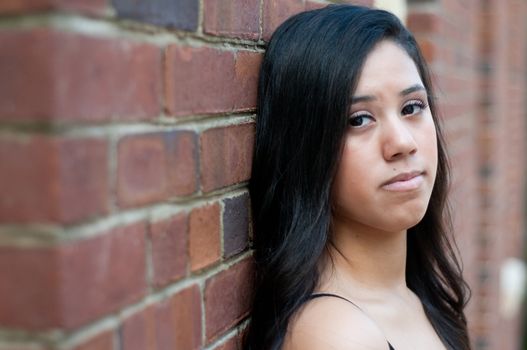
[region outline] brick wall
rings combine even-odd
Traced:
[[[246,322],[251,291],[250,212],[246,186],[250,173],[255,114],[256,80],[265,42],[276,26],[293,13],[326,5],[330,1],[280,0],[159,0],[138,2],[130,0],[6,0],[0,4],[0,350],[30,350],[234,349]],[[355,1],[370,6],[372,1]]]
[[[129,0],[9,0],[0,3],[0,334],[0,350],[234,349],[246,324],[251,281],[250,216],[247,181],[250,176],[257,72],[266,41],[276,26],[293,13],[339,0],[157,0],[139,3]],[[525,118],[525,53],[527,4],[520,0],[445,0],[413,1],[409,1],[407,25],[415,32],[432,69],[453,167],[452,204],[455,230],[468,281],[475,293],[467,311],[474,349],[518,349],[520,317],[507,318],[499,314],[499,268],[507,256],[521,256],[523,244]],[[364,0],[351,2],[372,5],[373,1]]]
[[[499,307],[502,294],[499,288],[500,270],[507,256],[522,258],[524,245],[525,159],[524,155],[526,132],[525,118],[526,76],[526,52],[527,30],[524,19],[527,14],[527,4],[520,0],[470,0],[466,1],[444,0],[410,1],[408,26],[417,36],[431,65],[438,88],[437,96],[444,121],[453,170],[453,182],[451,199],[455,231],[465,268],[465,275],[473,291],[473,296],[467,311],[474,350],[506,350],[519,349],[521,342],[521,313],[511,317],[502,314]]]

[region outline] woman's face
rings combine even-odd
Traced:
[[[350,111],[343,152],[332,190],[333,219],[344,222],[352,227],[368,227],[390,232],[405,230],[417,224],[425,214],[434,184],[437,166],[437,146],[435,125],[428,105],[427,94],[414,62],[403,49],[392,41],[385,40],[379,43],[367,57],[354,94]]]

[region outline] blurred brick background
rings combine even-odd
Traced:
[[[278,24],[293,13],[341,1],[311,0],[3,0],[0,4],[0,350],[31,350],[234,349],[246,325],[251,289],[250,213],[247,186],[251,164],[257,72],[266,41]],[[433,71],[454,170],[452,200],[455,228],[467,275],[474,293],[468,312],[474,349],[519,349],[521,314],[506,317],[499,314],[499,268],[506,257],[523,255],[526,25],[527,5],[523,0],[408,1],[407,22],[418,38]],[[349,2],[371,6],[375,1],[362,0]]]
[[[527,3],[522,0],[469,0],[465,1],[443,0],[439,1],[409,1],[407,24],[417,37],[433,72],[438,88],[436,92],[444,122],[453,172],[451,200],[455,232],[465,268],[465,275],[473,291],[473,296],[467,311],[469,318],[472,343],[475,349],[509,350],[521,348],[522,313],[504,314],[499,307],[505,296],[499,285],[501,270],[508,257],[522,259],[524,254],[525,204],[526,83]]]

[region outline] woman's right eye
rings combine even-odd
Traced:
[[[368,125],[374,121],[372,116],[367,114],[360,114],[358,115],[351,115],[348,120],[350,127],[355,128],[360,128],[364,127]]]

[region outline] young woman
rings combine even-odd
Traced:
[[[434,105],[430,77],[415,40],[394,15],[384,11],[346,5],[335,5],[294,15],[278,28],[269,43],[260,72],[256,140],[250,189],[255,229],[254,245],[257,274],[252,316],[244,347],[250,349],[319,350],[408,349],[470,349],[464,312],[468,290],[448,237],[448,225],[445,206],[448,178],[446,155]]]

